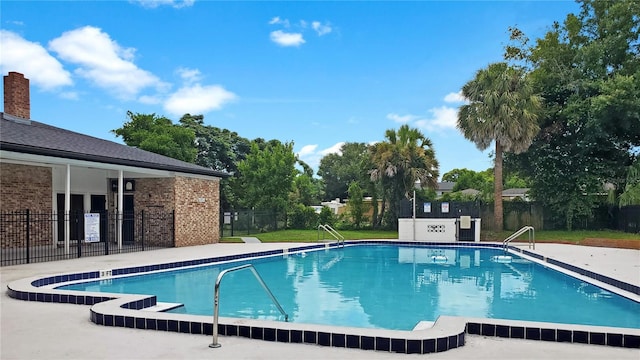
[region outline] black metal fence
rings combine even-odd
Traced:
[[[428,201],[417,200],[416,205],[415,214],[417,218],[454,218],[462,216],[470,216],[474,218],[480,217],[480,212],[481,208],[479,203],[475,202]],[[400,218],[408,218],[413,216],[413,202],[405,199],[401,203]]]
[[[230,236],[235,236],[248,235],[277,230],[286,228],[286,215],[274,211],[252,210],[233,210],[221,212],[221,237]]]
[[[617,230],[632,233],[640,233],[640,205],[620,207],[603,204],[593,209],[591,216],[576,216],[573,221],[572,226],[574,230],[597,230],[606,229]],[[555,214],[538,202],[504,201],[503,206],[504,230],[517,230],[524,226],[532,226],[537,230],[566,230],[566,220],[562,217]],[[417,200],[415,214],[416,218],[455,218],[466,215],[482,219],[481,224],[483,230],[493,230],[493,203],[447,201],[449,202]],[[413,201],[403,200],[401,204],[400,218],[409,218],[413,217]]]
[[[122,234],[121,245],[119,245],[117,235],[119,226],[116,213],[106,211],[94,213],[73,212],[67,216],[54,212],[37,212],[26,210],[0,213],[0,266],[68,259],[111,254],[143,251],[174,246],[174,212],[152,211],[124,212],[122,220]],[[66,231],[69,231],[69,242],[65,243]]]
[[[640,205],[633,205],[619,208],[618,225],[618,229],[627,232],[640,234]]]

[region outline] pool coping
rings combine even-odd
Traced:
[[[466,334],[522,339],[604,345],[631,348],[640,348],[640,329],[634,329],[494,319],[482,319],[440,316],[431,329],[406,331],[333,326],[221,317],[218,326],[218,335],[237,336],[268,341],[315,344],[326,346],[421,354],[444,351],[464,345]],[[159,312],[139,311],[157,304],[156,297],[151,295],[114,294],[53,289],[53,286],[71,281],[108,279],[112,276],[131,275],[252,258],[286,254],[335,247],[336,243],[323,243],[274,250],[148,265],[47,276],[41,276],[18,280],[7,285],[9,297],[21,300],[91,305],[90,320],[97,325],[212,335],[213,317]],[[632,294],[640,295],[640,287],[519,248],[510,245],[508,250],[537,260],[544,265],[563,269],[574,277],[585,277]],[[347,241],[345,245],[370,244],[417,245],[429,246],[502,248],[502,244],[495,243],[451,242],[421,242],[390,240],[365,240],[361,241]]]

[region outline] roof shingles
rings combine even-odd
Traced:
[[[133,166],[151,169],[173,171],[219,177],[229,177],[228,173],[214,170],[147,151],[106,140],[97,138],[48,125],[34,121],[28,121],[17,119],[7,114],[2,113],[2,119],[0,123],[0,149],[17,152],[97,162],[111,164]]]

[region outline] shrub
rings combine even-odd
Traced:
[[[315,226],[317,226],[321,224],[327,224],[333,227],[336,223],[337,218],[331,209],[327,207],[323,207],[318,217],[318,221]]]
[[[318,219],[318,215],[312,207],[306,206],[302,204],[296,204],[293,209],[289,211],[288,216],[289,224],[289,228],[296,229],[311,229],[317,227]]]

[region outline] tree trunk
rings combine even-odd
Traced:
[[[502,196],[503,188],[502,181],[503,173],[502,164],[503,166],[502,148],[499,141],[496,140],[495,154],[494,175],[494,231],[503,231],[503,207]]]
[[[387,199],[386,198],[386,194],[383,194],[382,199],[381,209],[379,214],[378,215],[377,224],[377,228],[381,228],[382,224],[382,222],[386,208],[386,203]]]

